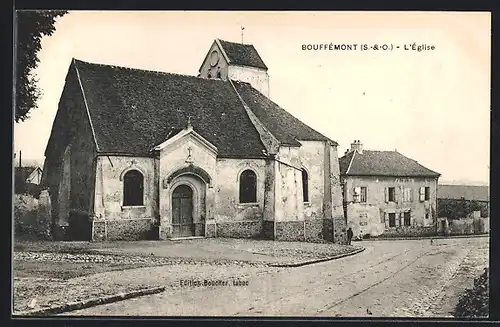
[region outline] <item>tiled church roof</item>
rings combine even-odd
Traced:
[[[147,155],[153,147],[165,141],[172,130],[186,127],[189,116],[193,127],[199,134],[217,147],[220,155],[251,156],[263,156],[262,152],[264,148],[259,135],[246,113],[231,84],[220,80],[211,80],[187,76],[96,64],[75,60],[74,64],[78,71],[100,152],[111,152]]]
[[[233,157],[264,157],[263,152],[265,148],[256,129],[247,114],[238,93],[265,126],[284,144],[301,145],[294,139],[305,140],[327,140],[327,138],[312,129],[291,115],[246,83],[234,83],[236,89],[227,81],[113,66],[90,63],[73,59],[73,64],[78,74],[95,134],[96,141],[100,152],[123,153],[138,155],[148,155],[153,147],[161,143],[171,136],[173,131],[186,127],[188,116],[195,131],[217,147],[220,156]]]
[[[341,175],[362,176],[383,176],[406,177],[438,177],[441,175],[421,165],[416,161],[405,156],[396,151],[379,151],[363,150],[362,153],[355,151],[350,152],[339,159],[340,169]]]
[[[218,39],[224,51],[228,57],[230,64],[260,68],[267,70],[267,67],[253,45],[249,44],[234,43]]]
[[[331,141],[333,144],[338,145],[336,142],[329,139],[302,122],[255,89],[248,83],[234,82],[237,90],[243,100],[257,117],[283,145],[300,146],[300,143],[296,140],[312,140]]]

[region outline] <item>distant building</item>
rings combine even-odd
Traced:
[[[490,201],[489,194],[489,186],[457,185],[439,185],[438,196],[439,217],[444,217],[452,219],[464,218],[475,211],[480,211],[481,217],[489,217],[489,205]]]
[[[17,194],[28,193],[32,193],[32,191],[37,191],[38,187],[40,184],[43,171],[40,167],[36,166],[27,166],[25,167],[15,167],[14,177],[15,183],[14,192]]]
[[[351,148],[339,160],[344,199],[344,210],[348,226],[352,228],[355,236],[362,237],[367,234],[371,236],[388,235],[419,235],[435,233],[436,211],[438,179],[440,174],[421,165],[415,160],[408,158],[396,151],[379,151],[363,150],[362,142],[358,140],[351,143]]]

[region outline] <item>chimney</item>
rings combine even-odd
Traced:
[[[363,144],[359,141],[361,140],[354,140],[353,144],[352,142],[351,145],[351,151],[356,151],[360,154],[362,154],[363,148]]]

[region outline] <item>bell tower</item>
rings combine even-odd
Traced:
[[[250,44],[237,43],[216,39],[212,44],[199,70],[199,77],[211,79],[218,79],[225,80],[229,79],[242,82],[246,82],[250,84],[257,90],[269,98],[269,80],[268,69],[261,58],[254,46]]]

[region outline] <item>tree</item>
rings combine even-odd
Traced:
[[[29,116],[29,112],[33,109],[37,108],[37,101],[41,95],[41,93],[37,85],[38,81],[34,71],[38,66],[39,61],[38,54],[41,48],[41,40],[43,36],[51,36],[55,30],[54,25],[57,17],[61,17],[67,13],[67,11],[48,11],[34,10],[32,11],[17,11],[16,16],[17,28],[16,71],[15,122],[25,121]]]

